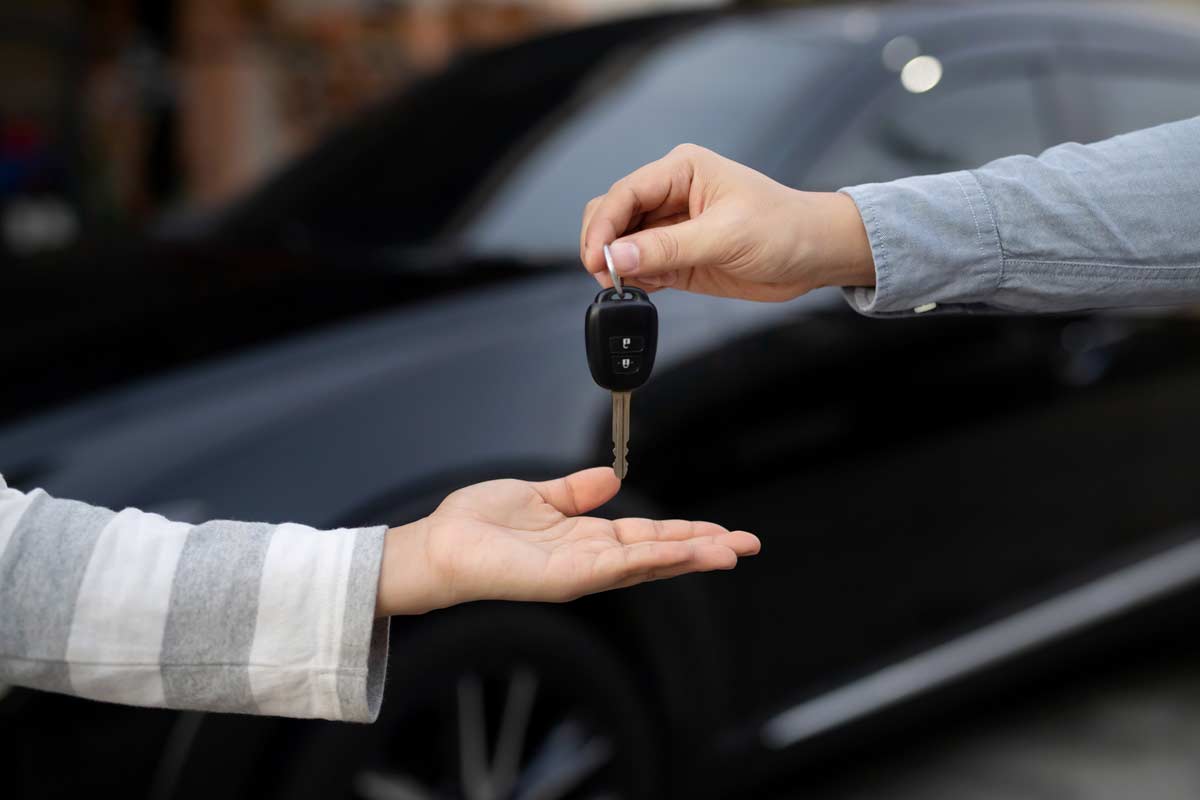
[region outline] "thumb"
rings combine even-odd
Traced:
[[[676,224],[642,230],[619,239],[610,246],[614,267],[621,276],[652,276],[672,271],[710,264],[714,261],[706,224],[697,219],[692,219]]]
[[[545,501],[567,516],[574,516],[591,511],[614,497],[620,489],[621,484],[610,467],[599,467],[580,471],[564,477],[531,485],[542,497]]]

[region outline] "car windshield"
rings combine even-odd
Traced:
[[[587,102],[562,119],[516,162],[474,211],[460,233],[464,244],[473,252],[551,256],[572,252],[577,247],[580,213],[587,200],[605,190],[615,180],[685,141],[703,145],[764,172],[775,173],[781,138],[795,126],[795,105],[812,83],[824,79],[821,65],[830,62],[830,47],[788,38],[764,29],[775,22],[761,18],[705,28],[676,38],[625,70],[614,64],[594,77]]]

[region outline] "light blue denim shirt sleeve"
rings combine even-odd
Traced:
[[[1070,143],[1051,148],[1038,157],[1017,156],[996,160],[978,169],[842,188],[856,203],[865,224],[877,271],[875,288],[845,287],[845,296],[855,309],[869,316],[904,316],[920,313],[1007,312],[1059,312],[1102,308],[1200,303],[1200,120],[1199,116],[1086,145]]]

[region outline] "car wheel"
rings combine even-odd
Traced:
[[[280,797],[346,797],[364,800],[526,800],[657,797],[659,755],[649,713],[630,673],[607,643],[567,613],[551,608],[489,604],[433,614],[409,635],[394,637],[384,704],[378,721],[372,726],[317,725],[285,759],[274,761],[284,776]]]

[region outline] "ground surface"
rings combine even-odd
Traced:
[[[1065,694],[1040,697],[1026,708],[1015,709],[993,724],[978,724],[916,746],[899,755],[887,755],[859,764],[853,776],[840,776],[823,785],[778,797],[814,797],[831,800],[1190,800],[1200,797],[1200,656],[1189,655],[1161,663],[1143,664]]]

